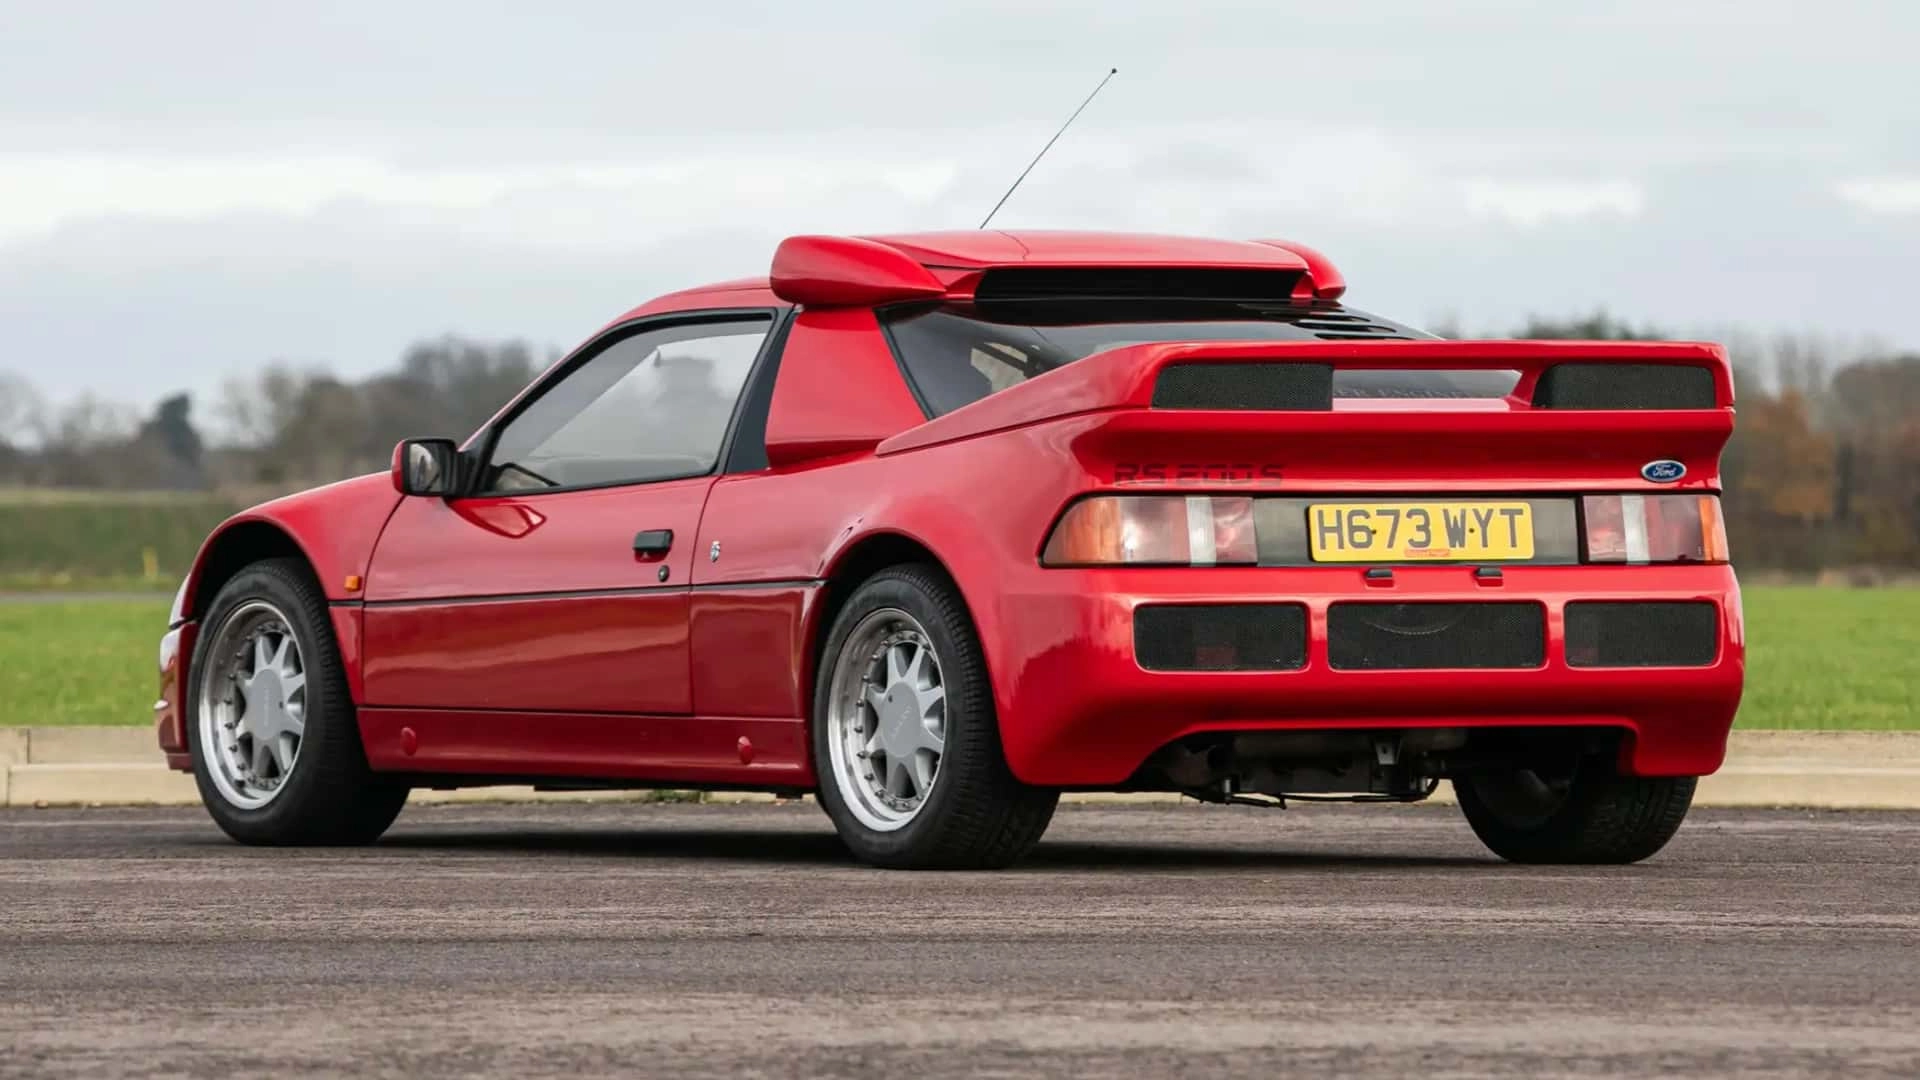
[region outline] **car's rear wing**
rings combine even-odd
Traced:
[[[1644,486],[1642,467],[1666,459],[1685,465],[1686,486],[1717,485],[1717,458],[1732,430],[1733,383],[1724,350],[1712,344],[1655,342],[1424,341],[1171,343],[1130,346],[1099,353],[1021,383],[884,441],[877,452],[887,454],[1073,416],[1098,416],[1074,444],[1091,465],[1149,458],[1252,466],[1291,478],[1387,487],[1419,483],[1458,487],[1509,481],[1547,487]],[[1334,392],[1335,371],[1506,371],[1518,373],[1511,391],[1500,399],[1340,398]]]

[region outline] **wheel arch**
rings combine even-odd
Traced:
[[[961,575],[977,568],[963,560],[958,570],[925,540],[902,531],[876,530],[850,542],[829,561],[807,646],[809,698],[805,742],[819,800],[847,844],[860,857],[884,866],[944,868],[1004,866],[1026,852],[1045,830],[1057,800],[1057,792],[1022,785],[1006,763],[998,729],[965,741],[978,753],[962,756],[956,780],[948,782],[945,806],[931,821],[924,815],[898,829],[881,834],[868,833],[836,780],[832,761],[833,730],[813,707],[832,692],[823,682],[832,666],[824,654],[832,628],[861,584],[894,566],[921,566],[945,581],[979,642],[978,663],[987,680],[986,697],[998,727],[1005,720],[976,600],[994,601],[990,580],[975,576],[979,594],[970,598]],[[943,757],[942,773],[955,767],[952,759]]]
[[[834,554],[823,575],[822,594],[807,632],[807,652],[810,665],[806,685],[812,686],[818,671],[826,641],[836,618],[858,586],[883,570],[899,565],[924,564],[938,570],[960,593],[964,605],[966,598],[947,563],[923,541],[904,532],[893,530],[876,530],[852,540]]]
[[[328,600],[358,600],[378,538],[401,499],[387,473],[363,476],[288,496],[247,510],[220,525],[202,545],[187,580],[183,609],[192,618],[204,614],[220,587],[244,566],[264,558],[288,557],[301,559]]]
[[[877,529],[851,539],[830,557],[824,572],[820,599],[814,604],[807,620],[804,655],[808,666],[803,678],[809,704],[823,660],[824,649],[836,618],[858,586],[876,574],[894,566],[916,564],[931,567],[952,586],[982,643],[983,659],[994,702],[999,703],[998,685],[975,597],[948,560],[924,539],[900,529]],[[813,722],[810,705],[807,716],[809,726]]]
[[[200,547],[184,586],[181,612],[190,625],[202,621],[222,587],[246,567],[266,559],[284,558],[298,561],[331,608],[331,630],[346,671],[350,696],[356,702],[362,701],[358,606],[376,543],[401,498],[387,474],[379,472],[299,493],[255,507],[223,522]],[[174,680],[182,688],[191,677],[192,656],[180,657]]]
[[[313,560],[291,532],[275,522],[260,518],[239,518],[224,524],[205,542],[189,577],[183,615],[195,621],[203,618],[221,589],[246,567],[268,559],[290,558],[299,560],[318,584],[318,577]]]
[[[184,624],[172,633],[180,634],[181,647],[169,664],[163,659],[161,697],[173,706],[158,721],[158,741],[173,765],[173,755],[186,755],[188,744],[185,726],[193,720],[188,694],[197,665],[199,627],[223,587],[247,567],[264,560],[282,558],[297,560],[317,584],[318,578],[312,559],[288,530],[270,520],[244,514],[220,525],[203,543],[185,582],[180,611]],[[358,701],[357,679],[350,674],[351,695]]]

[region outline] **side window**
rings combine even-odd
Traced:
[[[481,488],[488,491],[520,491],[644,482],[697,475],[712,470],[744,381],[772,324],[769,317],[651,329],[616,341],[577,366],[505,425],[494,444]]]

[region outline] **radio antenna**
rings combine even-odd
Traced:
[[[1112,68],[1088,96],[1046,143],[1035,157],[1021,173],[980,224],[979,228],[984,230],[996,214],[1045,154],[1117,72],[1117,68]]]

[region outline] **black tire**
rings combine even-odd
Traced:
[[[1589,758],[1573,770],[1572,774],[1549,785],[1527,770],[1479,774],[1455,779],[1457,800],[1475,834],[1491,851],[1507,861],[1530,864],[1629,864],[1648,858],[1663,848],[1679,829],[1689,809],[1698,779],[1691,777],[1636,777],[1619,775],[1604,761]]]
[[[325,599],[304,562],[292,559],[274,559],[253,564],[235,575],[217,594],[204,620],[192,664],[185,706],[188,745],[201,798],[213,820],[236,842],[259,845],[359,845],[373,842],[392,824],[405,803],[410,788],[379,776],[368,767]],[[200,728],[201,691],[211,667],[209,652],[221,626],[241,606],[255,600],[270,604],[284,615],[306,669],[305,716],[298,754],[281,790],[264,806],[249,808],[233,804],[215,783]]]
[[[812,744],[821,803],[847,847],[860,859],[880,867],[903,869],[984,869],[1005,867],[1027,853],[1044,834],[1058,801],[1058,791],[1025,785],[1012,775],[1003,753],[993,695],[978,637],[958,592],[942,572],[928,565],[908,564],[881,571],[858,586],[837,615],[817,664],[813,711]],[[915,817],[901,828],[885,831],[866,826],[851,812],[833,774],[828,717],[832,670],[852,631],[866,616],[889,607],[908,613],[925,628],[939,662],[945,693],[945,741],[935,781]]]

